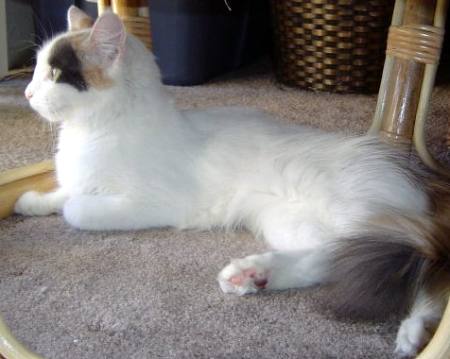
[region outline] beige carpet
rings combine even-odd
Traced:
[[[221,294],[214,277],[229,259],[263,251],[265,247],[246,233],[227,234],[220,232],[179,232],[168,228],[135,232],[94,233],[77,231],[66,225],[60,217],[24,218],[16,216],[0,222],[0,311],[17,336],[33,349],[49,358],[275,358],[391,358],[397,322],[395,318],[376,323],[339,321],[317,304],[326,293],[325,289],[295,290],[242,297]],[[275,113],[281,121],[297,121],[326,129],[362,133],[367,129],[375,106],[375,96],[326,94],[307,92],[283,87],[276,83],[265,66],[258,66],[199,87],[189,88],[168,88],[181,108],[203,107],[213,105],[250,105]],[[0,170],[48,158],[53,148],[49,127],[28,110],[21,96],[24,86],[23,80],[0,84]],[[430,119],[430,140],[442,159],[448,160],[443,143],[450,106],[450,86],[443,86],[435,91]]]

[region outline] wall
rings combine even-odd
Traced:
[[[5,0],[0,0],[0,78],[7,74],[8,67],[8,63],[7,40],[7,34],[6,27],[7,29],[6,20],[6,11]]]
[[[9,69],[17,68],[30,64],[34,51],[34,29],[33,12],[30,1],[22,0],[6,0],[6,17],[8,46],[8,65]]]

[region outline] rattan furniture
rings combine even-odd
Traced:
[[[427,149],[425,141],[425,122],[440,56],[444,33],[445,23],[448,6],[448,0],[397,0],[395,6],[388,38],[385,63],[374,118],[369,134],[380,134],[382,139],[394,145],[409,146],[413,144],[423,162],[436,171],[449,177],[450,172],[441,166],[431,155]]]
[[[387,52],[374,120],[369,133],[378,134],[386,141],[395,145],[406,146],[415,145],[419,154],[426,164],[444,174],[449,174],[431,156],[425,147],[424,132],[424,125],[440,53],[448,4],[448,0],[396,0],[388,41]],[[5,216],[11,214],[13,205],[23,191],[33,189],[49,190],[54,180],[51,163],[43,166],[33,166],[32,171],[28,169],[9,172],[2,184],[10,187],[0,188],[0,195],[4,199],[2,204],[6,209],[1,215]],[[450,303],[449,303],[438,328],[430,342],[418,357],[422,359],[450,359]],[[0,354],[9,359],[39,359],[39,356],[30,352],[17,341],[0,318]],[[99,1],[100,13],[106,1]],[[18,185],[22,185],[20,192],[16,190]],[[29,173],[24,179],[22,173]],[[314,0],[318,2],[325,0]]]
[[[392,0],[282,0],[271,0],[274,34],[275,66],[277,78],[282,83],[312,90],[346,93],[352,92],[365,93],[378,91],[379,83],[383,65],[387,33],[393,6]]]

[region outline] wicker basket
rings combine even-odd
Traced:
[[[385,55],[387,32],[392,14],[393,0],[272,0],[272,10],[274,22],[276,70],[278,79],[286,84],[314,90],[337,92],[377,92],[380,81]]]

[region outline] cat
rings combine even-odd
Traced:
[[[426,176],[411,168],[406,156],[369,136],[350,137],[297,125],[282,125],[269,115],[255,109],[234,107],[178,111],[161,84],[159,70],[151,53],[132,35],[127,34],[120,19],[108,11],[95,21],[73,5],[68,12],[68,31],[53,38],[39,49],[34,75],[25,92],[31,107],[47,120],[60,124],[58,148],[55,158],[58,189],[48,194],[28,192],[21,196],[15,206],[15,212],[24,215],[45,215],[61,212],[68,223],[82,230],[126,230],[167,226],[199,229],[244,227],[267,242],[272,251],[231,261],[218,275],[218,282],[224,292],[242,295],[263,290],[278,290],[327,283],[336,288],[347,311],[363,311],[368,308],[380,313],[387,309],[408,311],[396,338],[396,352],[405,356],[415,355],[425,344],[433,327],[439,322],[450,286],[450,247],[448,218],[450,201],[448,187],[427,182]]]

